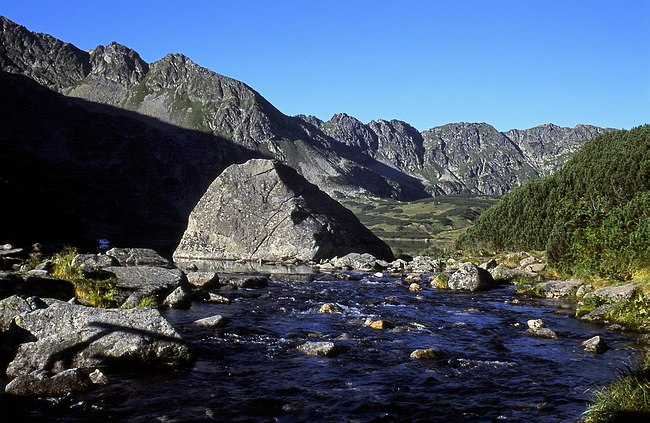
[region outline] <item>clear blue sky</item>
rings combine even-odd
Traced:
[[[115,41],[137,50],[148,63],[158,60],[170,52],[185,54],[201,65],[249,84],[286,114],[311,114],[327,121],[334,113],[345,112],[365,122],[375,119],[402,119],[422,130],[453,121],[488,122],[503,131],[513,128],[522,129],[550,122],[565,126],[585,123],[624,129],[650,122],[650,0],[232,0],[162,0],[60,1],[0,0],[0,13],[34,31],[47,33],[86,50]]]

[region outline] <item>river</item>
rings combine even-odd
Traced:
[[[615,379],[619,370],[634,359],[634,336],[575,320],[561,302],[518,298],[512,286],[481,293],[461,293],[427,288],[415,294],[399,279],[353,274],[351,280],[327,281],[292,275],[274,277],[267,289],[221,291],[232,300],[232,304],[193,303],[191,310],[164,310],[165,316],[194,349],[196,360],[190,367],[141,373],[109,374],[111,384],[72,398],[31,400],[3,398],[2,412],[18,421],[108,421],[141,422],[237,421],[317,422],[454,421],[566,422],[579,420],[595,388]],[[333,341],[345,350],[333,358],[307,356],[295,348],[305,341]],[[533,338],[525,333],[526,320],[540,318],[558,334],[558,339]],[[598,356],[582,350],[580,343],[594,335],[602,335],[611,348]],[[217,314],[228,317],[228,324],[218,329],[197,328],[192,321]],[[408,357],[414,349],[431,347],[443,351],[443,357],[433,360],[416,360]],[[396,327],[379,331],[363,325],[366,318],[390,320]],[[326,301],[340,304],[343,313],[323,314],[317,311]]]

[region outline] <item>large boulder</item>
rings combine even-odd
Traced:
[[[173,365],[187,362],[191,359],[189,349],[180,336],[156,309],[99,309],[55,301],[49,307],[32,311],[17,318],[15,322],[21,328],[29,332],[36,338],[36,342],[28,342],[20,345],[15,357],[8,367],[6,373],[10,379],[42,370],[57,373],[74,368],[86,369],[100,367],[120,368],[126,365]]]
[[[359,222],[352,212],[345,208],[299,174],[293,169],[274,160],[254,159],[243,164],[230,166],[212,183],[190,215],[187,228],[174,254],[174,259],[217,259],[234,260],[238,259],[278,261],[288,259],[317,260],[346,255],[352,252],[369,253],[380,259],[392,259],[392,253],[389,247]]]
[[[464,263],[459,266],[457,271],[450,276],[448,283],[449,288],[453,290],[466,290],[474,292],[475,291],[487,290],[493,288],[496,284],[490,272],[471,263]]]

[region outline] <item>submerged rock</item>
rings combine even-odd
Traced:
[[[319,309],[319,313],[327,314],[342,313],[343,311],[342,307],[335,303],[324,303]]]
[[[424,349],[417,349],[413,351],[410,355],[410,359],[438,359],[442,357],[442,351],[436,349],[430,348]]]
[[[174,259],[235,259],[281,261],[287,259],[296,259],[304,261],[316,261],[353,252],[368,252],[381,259],[392,259],[393,255],[389,247],[361,224],[354,214],[316,187],[308,182],[292,168],[273,160],[254,159],[242,164],[228,167],[210,186],[190,215],[187,228],[174,254]]]
[[[224,278],[223,283],[234,287],[240,289],[258,289],[267,287],[269,283],[269,277],[262,275],[246,275],[248,276],[232,277]]]

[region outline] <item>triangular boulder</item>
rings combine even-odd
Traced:
[[[253,159],[245,163],[228,167],[210,186],[190,215],[187,228],[174,254],[174,259],[268,260],[273,261],[296,259],[307,261],[341,256],[352,252],[369,253],[380,259],[391,259],[393,255],[389,247],[361,224],[354,214],[289,167],[275,160]]]

